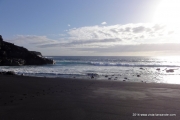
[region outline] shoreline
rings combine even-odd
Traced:
[[[58,119],[77,120],[85,120],[100,119],[107,120],[111,119],[115,120],[124,119],[144,119],[144,117],[133,116],[133,113],[144,114],[174,114],[177,116],[166,117],[168,116],[158,117],[146,117],[146,119],[179,119],[180,103],[180,85],[175,84],[153,83],[125,82],[120,81],[98,80],[89,80],[62,78],[47,78],[24,76],[14,76],[0,75],[0,113],[0,119],[9,120],[15,119],[22,120],[37,120],[41,119],[46,120],[52,119],[54,120]]]
[[[134,82],[136,81],[121,80],[106,79],[108,78],[104,79],[91,78],[90,76],[87,78],[80,78],[66,77],[61,77],[57,76],[59,77],[54,77],[40,76],[33,76],[19,75],[18,74],[12,75],[1,75],[0,73],[0,77],[3,76],[7,76],[5,77],[11,76],[22,77],[27,78],[25,77],[30,78],[35,78],[33,79],[39,78],[52,79],[56,79],[63,80],[61,79],[66,80],[76,80],[74,81],[78,80],[82,81],[81,80],[85,81],[83,80],[87,81],[85,80],[96,81],[104,81],[115,82],[130,83],[135,83],[150,84],[157,84],[172,85],[180,85],[180,84],[176,83],[178,84],[174,83],[162,83],[164,82],[160,83],[156,82],[150,82],[138,81]]]

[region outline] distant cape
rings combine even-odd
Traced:
[[[44,58],[40,52],[34,51],[30,51],[23,47],[17,46],[12,43],[7,42],[3,41],[3,39],[1,35],[0,36],[0,66],[13,66],[30,65],[38,65],[51,64],[55,64],[54,60],[50,59]]]

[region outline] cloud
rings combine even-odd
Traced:
[[[104,25],[108,24],[105,22],[100,23],[103,25]]]
[[[143,26],[137,26],[139,27],[134,27],[133,30],[134,33],[139,33],[144,32],[146,28]]]
[[[147,44],[131,45],[120,45],[107,47],[99,48],[101,47],[97,48],[73,48],[73,50],[84,51],[89,51],[93,52],[91,51],[98,53],[119,53],[134,52],[149,52],[153,51],[160,52],[162,51],[167,52],[171,52],[171,54],[173,54],[177,52],[178,51],[180,51],[180,44],[170,43],[166,43],[162,44]]]
[[[91,39],[92,40],[76,40],[68,42],[61,43],[63,42],[56,43],[46,44],[39,45],[37,46],[41,48],[54,47],[73,47],[83,45],[91,44],[97,43],[95,44],[100,43],[98,44],[103,43],[109,43],[116,42],[116,41],[120,42],[121,40],[117,38],[118,39],[109,39],[97,40],[99,41],[95,40]],[[92,46],[94,45],[90,45]]]
[[[15,38],[7,40],[8,42],[12,42],[18,45],[26,46],[27,45],[32,45],[30,46],[36,45],[47,44],[58,43],[58,41],[56,40],[50,39],[46,37],[48,36],[43,36],[29,35],[18,35],[16,36],[15,37]]]
[[[109,46],[126,45],[150,44],[156,44],[168,42],[167,40],[167,36],[171,36],[175,32],[173,31],[169,31],[164,25],[154,24],[141,23],[137,24],[128,24],[122,25],[116,24],[118,25],[102,26],[97,26],[99,25],[93,26],[88,26],[77,28],[73,28],[66,31],[66,34],[59,34],[59,38],[55,40],[51,39],[50,39],[46,36],[26,35],[17,35],[14,41],[25,44],[27,43],[36,45],[36,47],[44,48],[53,47],[77,47],[81,48],[85,46],[94,48],[95,47],[105,47]]]
[[[68,28],[69,27],[72,25],[68,24]]]
[[[121,44],[136,44],[160,42],[167,42],[165,41],[161,41],[163,40],[158,38],[161,38],[166,37],[169,35],[173,34],[173,32],[168,30],[165,26],[161,25],[153,24],[129,24],[121,25],[117,24],[119,25],[103,26],[89,26],[73,29],[68,30],[67,33],[69,35],[69,39],[76,40],[92,40],[90,39],[96,40],[111,39],[115,39],[117,38],[121,40],[122,41]],[[116,42],[118,42],[117,40]],[[169,34],[170,33],[172,34]]]
[[[73,28],[68,30],[63,33],[64,34],[60,33],[55,37],[51,37],[54,39],[52,39],[46,36],[28,35],[18,35],[14,38],[8,41],[15,43],[15,44],[24,46],[28,48],[28,47],[32,47],[40,49],[60,49],[67,50],[75,52],[79,51],[83,52],[84,51],[89,51],[99,53],[112,52],[116,53],[117,52],[134,52],[141,51],[139,52],[148,51],[165,51],[170,50],[168,51],[176,50],[180,50],[179,47],[180,48],[179,44],[175,45],[174,43],[178,43],[179,39],[178,38],[180,37],[173,36],[177,34],[176,31],[170,30],[167,26],[159,24],[140,23],[138,24],[129,24],[119,25],[121,24],[104,26],[99,25],[91,26],[86,26],[77,28]]]

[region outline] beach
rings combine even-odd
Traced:
[[[131,120],[142,119],[151,120],[149,119],[157,120],[161,120],[180,119],[179,114],[180,108],[180,86],[173,84],[147,83],[129,82],[101,80],[78,79],[62,78],[52,78],[38,77],[18,76],[14,75],[12,76],[0,75],[0,119],[3,120],[70,120]]]
[[[43,77],[58,78],[56,77],[65,78],[88,79],[94,78],[98,80],[104,80],[121,81],[136,82],[157,83],[180,84],[180,80],[179,82],[180,76],[180,57],[170,57],[172,58],[166,57],[147,57],[140,56],[142,57],[130,56],[52,56],[46,58],[53,59],[56,63],[57,64],[45,65],[38,66],[36,65],[12,66],[1,66],[0,68],[0,72],[6,71],[12,71],[16,74],[19,75],[39,77]]]
[[[0,22],[1,26],[0,33],[0,120],[180,120],[180,13],[180,0],[80,0],[46,0],[42,1],[26,0],[0,0],[1,16]]]

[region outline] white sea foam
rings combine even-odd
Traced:
[[[115,79],[115,75],[118,78],[116,79],[121,81],[124,80],[124,77],[127,77],[129,81],[133,81],[133,82],[145,80],[149,82],[162,82],[165,76],[171,75],[172,76],[176,75],[180,75],[180,69],[177,69],[178,68],[180,67],[180,60],[172,61],[147,58],[129,57],[76,57],[51,57],[56,61],[56,65],[32,66],[16,66],[18,67],[10,66],[2,66],[0,67],[0,71],[13,71],[17,74],[20,75],[22,74],[30,76],[37,76],[44,77],[42,76],[51,77],[69,77],[88,78],[92,75],[96,75],[96,79],[108,79],[112,75],[111,79]],[[165,69],[167,68],[168,69],[172,68],[176,68],[177,70],[171,73],[167,73]],[[155,70],[160,67],[160,71]],[[137,75],[139,75],[142,77],[137,77]],[[141,70],[140,67],[144,67]],[[108,76],[107,78],[104,76]],[[168,82],[165,83],[169,83],[169,80]]]

